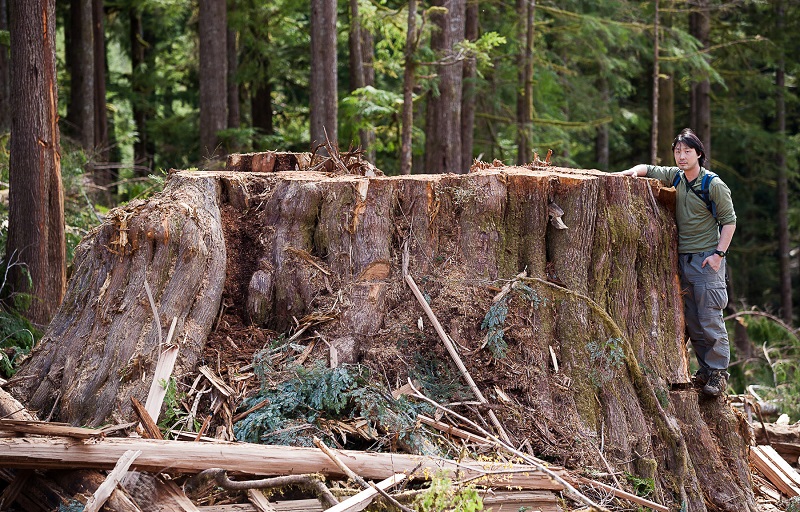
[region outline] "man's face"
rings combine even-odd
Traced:
[[[695,149],[683,143],[678,143],[674,149],[674,156],[677,167],[684,171],[691,169],[698,165],[699,155]]]

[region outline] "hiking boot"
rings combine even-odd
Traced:
[[[711,371],[706,368],[700,368],[691,378],[692,384],[696,387],[702,388],[709,382]]]
[[[713,370],[711,373],[707,383],[703,386],[702,392],[707,395],[716,397],[726,392],[727,387],[727,381],[729,376],[728,372],[721,370]]]

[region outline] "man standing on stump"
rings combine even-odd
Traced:
[[[676,187],[676,220],[678,231],[679,266],[687,332],[691,340],[700,367],[694,376],[694,381],[703,386],[702,392],[713,397],[725,393],[729,376],[727,371],[730,355],[728,336],[722,317],[722,311],[728,300],[725,278],[726,272],[726,255],[736,227],[736,217],[729,188],[718,176],[704,167],[706,158],[703,142],[687,127],[674,139],[672,146],[676,167],[669,167],[640,164],[616,174],[639,177],[644,176],[657,179],[665,185]]]

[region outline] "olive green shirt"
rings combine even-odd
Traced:
[[[676,188],[676,221],[678,229],[678,253],[694,253],[707,251],[715,249],[719,240],[719,226],[736,224],[736,217],[729,188],[720,178],[712,179],[709,184],[709,198],[716,204],[717,216],[715,220],[705,203],[699,196],[687,188],[688,184],[684,175]],[[676,175],[679,171],[679,167],[652,166],[647,165],[647,177],[657,179],[670,188]],[[699,174],[692,184],[692,188],[700,193],[702,186],[702,178],[708,171],[702,167]]]

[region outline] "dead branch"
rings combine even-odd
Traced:
[[[746,311],[740,311],[723,318],[723,321],[735,319],[744,316],[759,316],[767,318],[776,323],[797,338],[800,333],[800,329],[796,329],[784,322],[783,320],[776,316],[765,312],[748,310]]]
[[[153,439],[163,439],[163,436],[159,428],[144,406],[137,398],[131,395],[131,403],[135,412],[139,418],[142,427],[146,437]]]
[[[314,492],[322,503],[327,507],[331,507],[339,503],[324,483],[322,475],[314,474],[288,475],[263,479],[240,481],[234,481],[228,478],[226,470],[219,468],[212,468],[203,471],[192,477],[186,482],[185,487],[187,493],[191,493],[193,490],[202,488],[207,482],[214,481],[218,486],[228,490],[240,490],[276,488],[294,485],[303,487]]]
[[[405,280],[424,310],[450,355],[464,378],[475,395],[481,403],[487,404],[489,403],[475,383],[462,361],[449,337],[446,333],[422,294],[411,275],[407,273]],[[488,415],[504,442],[510,445],[511,441],[505,430],[499,420],[490,408]]]

